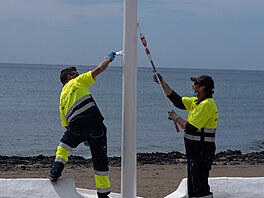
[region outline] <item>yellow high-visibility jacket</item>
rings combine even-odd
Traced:
[[[71,121],[75,119],[79,116],[85,116],[92,119],[96,120],[97,119],[101,121],[103,118],[97,106],[90,93],[88,88],[97,80],[92,77],[91,71],[88,72],[83,74],[82,74],[66,83],[63,88],[61,92],[60,99],[60,104],[59,108],[60,112],[62,126],[68,126]]]

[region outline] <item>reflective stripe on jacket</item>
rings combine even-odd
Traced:
[[[88,88],[92,85],[95,81],[92,76],[91,71],[88,72],[83,74],[82,74],[66,83],[63,88],[61,93],[60,100],[60,108],[59,106],[60,111],[62,126],[68,126],[71,121],[74,117],[83,113],[83,112],[87,112],[87,110],[93,108],[91,107],[95,107],[91,113],[94,113],[102,117],[100,112],[90,93]]]
[[[187,131],[185,131],[184,136],[187,139],[195,141],[210,142],[215,142],[215,137],[216,129],[210,128],[203,128],[193,133],[191,133]]]

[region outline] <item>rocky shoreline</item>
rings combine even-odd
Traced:
[[[51,168],[53,164],[55,156],[44,156],[42,155],[30,157],[10,156],[0,156],[0,171],[23,170],[35,170],[45,168]],[[228,150],[215,154],[214,165],[259,165],[264,164],[264,151],[244,154],[240,150],[231,151],[233,150]],[[185,155],[179,152],[174,152],[164,153],[157,152],[153,153],[137,153],[137,166],[152,165],[186,165],[186,159]],[[86,159],[80,156],[71,155],[68,162],[66,166],[70,168],[80,167],[84,168],[93,166],[92,159]],[[109,157],[109,165],[113,167],[121,167],[121,157]]]

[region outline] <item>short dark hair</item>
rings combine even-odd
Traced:
[[[68,75],[71,75],[72,73],[77,71],[78,70],[74,67],[70,67],[66,68],[62,70],[60,75],[60,79],[63,85],[65,85],[68,81]]]

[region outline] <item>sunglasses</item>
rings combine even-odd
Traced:
[[[73,73],[72,72],[71,76],[76,75],[78,76],[80,74],[77,72]]]

